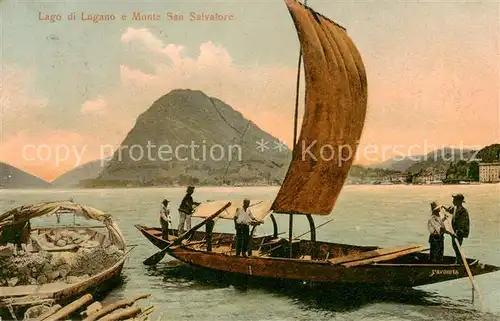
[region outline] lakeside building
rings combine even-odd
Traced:
[[[500,162],[496,162],[492,163],[480,163],[479,166],[479,181],[482,183],[495,183],[500,182]]]
[[[416,184],[442,184],[444,179],[446,178],[446,173],[444,172],[430,172],[432,173],[427,173],[419,175],[413,178],[413,183]]]

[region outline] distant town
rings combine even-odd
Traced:
[[[362,184],[381,185],[404,184],[429,185],[438,184],[465,184],[500,183],[500,144],[494,144],[477,151],[466,151],[464,158],[454,157],[463,151],[451,149],[444,149],[435,151],[423,156],[403,159],[390,161],[374,165],[375,168],[366,168],[358,166],[353,166],[348,179],[348,184]]]
[[[403,184],[426,185],[455,184],[469,184],[492,183],[500,183],[500,162],[493,162],[491,163],[478,163],[479,172],[478,175],[474,175],[469,172],[469,173],[463,176],[456,176],[449,170],[453,168],[453,164],[447,171],[440,170],[434,171],[420,171],[416,173],[395,171],[381,176],[378,175],[362,177],[349,177],[347,183],[351,185],[356,184],[387,185]]]

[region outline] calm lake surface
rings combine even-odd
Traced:
[[[476,280],[483,294],[488,313],[479,313],[479,300],[476,295],[475,305],[471,305],[471,286],[467,278],[443,283],[419,287],[414,290],[399,292],[383,290],[360,290],[350,293],[335,290],[325,293],[309,291],[294,291],[252,286],[245,290],[198,276],[189,268],[176,269],[174,273],[168,266],[169,256],[154,268],[144,266],[141,261],[158,251],[134,227],[135,223],[158,226],[160,203],[163,198],[170,198],[172,209],[176,209],[184,194],[184,188],[147,188],[149,189],[0,190],[0,210],[4,212],[13,207],[42,201],[65,200],[71,197],[77,202],[98,208],[113,215],[121,228],[128,244],[137,244],[123,270],[124,283],[112,292],[106,300],[151,293],[150,299],[139,301],[141,307],[155,305],[154,320],[213,320],[380,320],[500,320],[500,272],[478,276]],[[347,244],[389,246],[407,243],[427,244],[426,224],[429,214],[429,203],[436,199],[442,204],[451,204],[451,193],[464,193],[471,218],[471,235],[463,244],[466,255],[494,265],[500,265],[500,184],[491,185],[417,186],[345,186],[331,216],[314,218],[317,226],[333,217],[332,222],[318,229],[318,239]],[[246,197],[254,199],[273,199],[279,189],[275,187],[257,187],[253,188],[198,188],[194,195],[195,200],[240,199]],[[309,226],[305,217],[295,217],[294,234],[299,235],[308,230]],[[232,221],[219,220],[214,228],[218,231],[233,231]],[[288,230],[288,215],[276,215],[281,232]],[[257,234],[272,233],[272,223],[268,221],[257,229]],[[454,255],[448,236],[445,245],[445,254]],[[173,223],[177,224],[177,212],[173,211]],[[199,220],[193,219],[193,225]]]

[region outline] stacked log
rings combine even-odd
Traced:
[[[32,315],[29,316],[25,315],[25,320],[36,321],[53,321],[66,320],[70,318],[80,317],[85,316],[84,321],[107,321],[128,320],[145,321],[149,319],[149,315],[154,311],[154,305],[144,309],[134,304],[139,300],[147,298],[151,294],[141,295],[131,299],[122,300],[103,306],[97,301],[94,302],[91,294],[85,294],[85,295],[63,307],[57,305],[51,308],[47,309],[35,319]],[[84,310],[78,317],[77,312],[81,310]]]

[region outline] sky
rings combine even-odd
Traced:
[[[198,89],[229,104],[264,130],[289,144],[292,140],[296,74],[299,45],[294,25],[283,1],[36,1],[0,0],[1,95],[0,160],[49,180],[76,166],[103,156],[103,146],[118,146],[133,126],[137,117],[161,96],[176,88]],[[500,1],[331,1],[309,0],[308,5],[344,26],[361,53],[368,76],[368,110],[357,163],[372,163],[400,155],[420,154],[442,147],[482,147],[499,141],[500,45]],[[190,12],[229,14],[235,18],[230,21],[190,21]],[[132,12],[160,13],[160,21],[131,21]],[[82,19],[82,15],[113,14],[116,20],[94,22]],[[170,21],[166,18],[168,13],[185,16],[183,21]],[[60,15],[61,21],[50,22],[49,15]],[[67,20],[74,11],[76,20]]]

